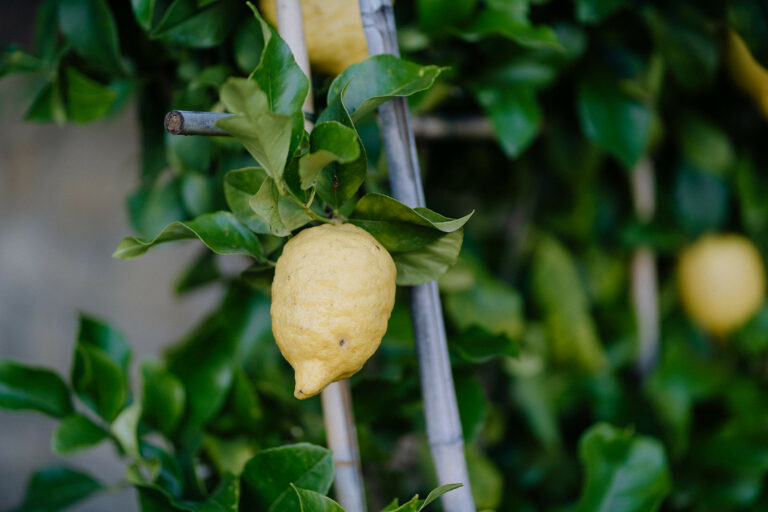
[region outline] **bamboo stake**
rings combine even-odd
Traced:
[[[464,450],[464,443],[448,353],[444,324],[437,285],[435,281],[411,288],[411,305],[418,355],[427,434],[439,484],[462,483],[463,487],[441,496],[445,512],[474,512],[475,508],[472,496]],[[425,202],[410,115],[405,98],[397,98],[379,106],[379,121],[388,165],[393,196],[411,207],[425,206]],[[361,17],[370,55],[388,53],[399,56],[393,10],[391,0],[360,0]]]
[[[656,260],[654,252],[650,247],[639,247],[633,253],[631,265],[631,295],[638,331],[638,350],[637,371],[642,378],[654,369],[658,359],[660,330],[659,323],[658,286]],[[644,157],[633,170],[630,177],[632,194],[636,215],[641,222],[648,223],[652,219],[655,209],[655,185],[653,165],[650,159]]]
[[[365,512],[366,508],[362,474],[349,385],[348,379],[328,385],[321,393],[322,406],[328,446],[332,451],[335,474],[334,481],[334,489],[337,502],[349,512]],[[310,68],[305,39],[302,13],[300,0],[276,0],[278,28],[280,35],[290,48],[297,63],[307,77],[311,78]],[[304,112],[314,113],[313,97],[311,86],[303,107]],[[311,130],[314,122],[305,118],[305,129]]]
[[[495,138],[491,125],[485,117],[479,116],[473,116],[458,118],[447,118],[435,116],[422,116],[413,118],[413,128],[415,137],[430,140],[434,140],[454,138],[473,139],[479,140],[486,139],[491,140]],[[230,137],[229,133],[214,124],[218,119],[231,116],[234,114],[223,113],[186,111],[174,110],[167,114],[165,120],[165,130],[174,135],[201,135]],[[314,121],[316,116],[309,111],[305,109],[304,114],[307,120]]]

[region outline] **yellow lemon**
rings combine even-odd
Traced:
[[[306,44],[312,71],[334,75],[340,74],[346,67],[361,61],[368,57],[368,48],[362,24],[358,0],[301,0]],[[264,17],[276,26],[276,15],[275,0],[260,0],[259,9]]]
[[[729,30],[727,48],[727,62],[732,78],[738,87],[751,96],[762,112],[764,116],[768,117],[768,72],[754,58],[742,38],[734,30]]]
[[[368,232],[351,224],[333,225],[326,224],[304,230],[286,244],[276,266],[273,284],[271,313],[273,334],[280,350],[295,372],[295,397],[302,399],[318,394],[327,384],[349,377],[358,371],[377,349],[385,332],[394,305],[396,269],[392,256]]]
[[[765,289],[765,277],[762,259],[756,247],[745,237],[733,234],[704,236],[684,251],[680,258],[678,269],[678,281],[683,305],[693,320],[707,331],[719,336],[727,334],[744,324],[763,304]]]

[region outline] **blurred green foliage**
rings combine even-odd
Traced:
[[[312,185],[325,205],[375,233],[398,261],[402,285],[437,276],[450,266],[451,258],[428,260],[435,245],[457,251],[462,238],[443,229],[474,209],[459,261],[440,277],[457,395],[477,507],[500,510],[722,511],[768,509],[768,400],[765,396],[768,306],[729,339],[716,343],[687,320],[678,304],[674,274],[676,252],[706,230],[743,232],[765,251],[768,229],[765,122],[756,106],[733,86],[726,73],[725,35],[729,26],[741,34],[759,61],[768,66],[768,10],[755,1],[645,2],[626,0],[421,0],[396,4],[402,54],[422,66],[369,61],[343,75],[368,77],[342,99],[343,80],[313,76],[314,99],[332,126],[305,138],[297,112],[306,86],[272,30],[236,0],[45,0],[38,11],[36,48],[5,47],[0,55],[0,76],[21,73],[36,92],[25,117],[33,122],[91,122],[137,106],[143,150],[136,191],[127,200],[130,221],[139,238],[124,239],[117,253],[134,258],[158,242],[197,238],[218,254],[202,253],[179,272],[178,294],[213,285],[225,289],[220,306],[169,348],[162,358],[141,363],[141,383],[129,383],[130,347],[121,334],[97,319],[81,317],[69,383],[51,372],[6,361],[0,364],[0,408],[33,410],[61,419],[52,444],[57,453],[70,453],[108,441],[127,462],[126,480],[137,487],[142,510],[231,510],[269,507],[284,499],[289,510],[335,510],[325,497],[333,476],[324,442],[320,404],[293,400],[290,370],[272,341],[269,319],[269,262],[280,253],[281,236],[313,220],[290,211],[270,186],[285,182],[301,200]],[[401,292],[380,351],[351,382],[369,503],[376,507],[436,484],[426,441],[407,293]],[[414,112],[451,121],[484,114],[496,140],[452,138],[420,141],[420,155],[429,206],[458,219],[454,221],[388,203],[386,170],[370,98],[392,95],[392,84],[375,78],[387,66],[398,71]],[[226,88],[254,88],[271,72],[279,73],[283,84],[276,99],[241,119],[243,148],[236,139],[170,137],[160,123],[169,109],[220,110],[237,99]],[[636,374],[636,325],[629,297],[631,253],[639,246],[652,248],[658,256],[662,344],[657,365],[649,375]],[[58,510],[109,487],[80,471],[53,466],[33,474],[21,510]],[[652,222],[639,221],[633,207],[629,173],[646,157],[654,163],[657,211]],[[244,255],[256,261],[243,275],[230,275],[216,264],[219,258]],[[251,134],[267,117],[284,155]],[[384,510],[419,510],[418,500]],[[147,439],[153,431],[168,441],[158,446]],[[362,183],[370,195],[355,205]],[[254,81],[226,81],[253,74]],[[85,406],[74,410],[72,396]]]

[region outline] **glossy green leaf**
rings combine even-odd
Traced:
[[[250,198],[249,205],[255,216],[263,221],[268,227],[270,232],[275,235],[283,237],[289,235],[291,231],[284,223],[279,210],[278,202],[280,195],[277,186],[271,177],[267,177],[262,183],[257,193]]]
[[[252,357],[253,346],[260,341],[262,334],[270,332],[269,313],[269,304],[263,295],[240,288],[231,288],[217,310],[207,318],[167,353],[168,370],[180,379],[185,389],[187,402],[184,424],[189,428],[198,428],[212,419],[224,405],[232,383],[237,361],[245,361]]]
[[[111,9],[105,0],[60,0],[58,5],[59,25],[62,32],[79,54],[97,66],[113,73],[119,73],[122,67],[117,28]]]
[[[174,290],[176,294],[182,295],[196,290],[218,281],[223,277],[217,263],[217,258],[216,254],[207,250],[203,250],[182,272],[177,278],[174,283]]]
[[[477,4],[477,0],[418,0],[416,3],[417,12],[420,25],[425,29],[431,31],[438,31],[462,24],[473,12]]]
[[[350,163],[359,158],[361,152],[359,147],[357,133],[352,129],[347,127],[336,121],[326,121],[316,125],[310,135],[310,151],[299,159],[299,173],[301,181],[301,188],[305,190],[314,186],[323,168],[333,162]]]
[[[49,122],[53,121],[60,125],[66,123],[66,109],[60,84],[58,79],[54,79],[42,88],[38,93],[33,102],[24,115],[25,120],[37,122]]]
[[[344,509],[337,503],[324,495],[314,491],[299,488],[292,484],[291,485],[292,489],[294,490],[297,496],[301,512],[344,512]]]
[[[479,89],[476,93],[478,101],[488,115],[499,143],[507,156],[514,159],[527,149],[537,136],[541,126],[541,112],[535,94],[535,90],[530,87],[516,87],[505,84],[498,86],[489,86]]]
[[[588,138],[615,157],[627,168],[632,168],[646,151],[650,140],[652,115],[650,107],[622,90],[617,79],[593,71],[585,74],[579,85],[577,104],[582,129]]]
[[[217,120],[216,126],[224,129],[238,139],[273,179],[278,180],[282,177],[290,144],[293,121],[291,116],[272,112],[269,108],[269,99],[254,80],[230,78],[221,89],[221,99],[229,111],[236,115]]]
[[[228,434],[241,432],[247,435],[258,431],[264,414],[253,384],[241,367],[235,367],[232,383],[226,403],[213,422],[208,427],[210,431],[221,434]]]
[[[152,27],[152,23],[154,15],[156,0],[131,0],[131,6],[136,20],[143,30],[150,31]]]
[[[333,477],[333,465],[331,452],[325,448],[305,443],[301,443],[259,451],[246,465],[242,475],[243,497],[243,506],[275,512],[282,510],[299,510],[298,498],[292,486],[325,494],[330,487]]]
[[[138,428],[142,413],[142,407],[140,402],[135,402],[124,409],[117,417],[112,424],[111,429],[113,434],[125,453],[129,455],[134,460],[140,460],[141,456],[139,451]]]
[[[77,343],[71,375],[71,382],[79,398],[106,421],[111,422],[120,413],[128,398],[129,389],[124,372],[110,357],[103,349],[87,344]]]
[[[480,434],[484,425],[488,411],[487,401],[485,395],[482,385],[474,373],[463,372],[455,375],[454,380],[454,384],[462,429],[463,436],[466,442],[470,443],[476,440]]]
[[[407,502],[401,505],[398,504],[398,500],[396,499],[381,511],[384,512],[419,512],[423,510],[441,496],[446,493],[457,488],[462,487],[462,484],[446,484],[431,491],[428,495],[426,499],[422,500],[417,495]]]
[[[72,68],[68,68],[66,74],[66,115],[69,120],[80,123],[86,123],[103,117],[113,105],[117,97],[117,93],[111,89],[100,84],[86,77]]]
[[[464,37],[472,41],[492,35],[497,35],[511,39],[521,46],[531,48],[562,48],[554,30],[550,27],[544,25],[534,26],[528,17],[529,4],[528,0],[488,0],[484,8],[469,26],[465,28],[463,33]]]
[[[660,442],[652,438],[643,436],[635,436],[631,431],[621,430],[607,424],[598,424],[587,431],[582,437],[579,444],[579,454],[586,471],[586,476],[580,500],[576,507],[577,511],[589,512],[620,510],[629,512],[657,510],[672,487],[664,449]]]
[[[134,237],[127,237],[122,240],[114,253],[113,257],[123,259],[132,259],[142,256],[150,248],[161,243],[173,241],[197,239],[204,243],[211,250],[219,254],[241,254],[250,256],[257,260],[264,260],[264,253],[261,244],[256,236],[234,217],[231,213],[221,211],[203,215],[187,222],[175,222],[167,226],[154,238],[150,240],[141,240]]]
[[[164,367],[162,363],[148,359],[142,365],[142,419],[148,424],[156,428],[168,437],[174,432],[182,417],[185,409],[185,390],[180,381]]]
[[[445,69],[437,66],[421,66],[386,54],[374,56],[347,68],[343,73],[336,77],[329,88],[327,97],[329,106],[343,96],[343,104],[354,123],[390,98],[409,96],[430,88],[438,77]],[[324,111],[317,121],[334,120],[347,124],[343,120],[337,118],[338,113]]]
[[[17,511],[55,511],[62,510],[100,491],[105,490],[103,485],[85,473],[61,466],[52,466],[35,472],[28,483],[23,503],[18,507]]]
[[[34,410],[58,418],[64,417],[72,411],[72,404],[69,391],[65,383],[57,373],[46,369],[29,367],[10,360],[1,360],[0,365],[0,408],[8,410]]]
[[[65,455],[93,447],[101,442],[108,437],[108,433],[100,426],[96,424],[86,416],[76,413],[62,419],[54,433],[52,441],[52,447],[53,451],[61,455]]]
[[[224,192],[229,207],[238,220],[247,225],[252,231],[262,234],[270,233],[269,224],[255,213],[250,205],[251,198],[257,193],[267,177],[266,171],[257,167],[249,167],[230,171],[224,177]]]
[[[263,50],[265,45],[262,28],[259,20],[254,17],[247,17],[235,32],[233,40],[235,61],[240,71],[246,74],[250,74],[261,62]]]
[[[576,18],[583,23],[599,23],[608,17],[624,7],[628,4],[627,0],[576,0],[575,4]]]
[[[19,73],[39,71],[44,68],[44,64],[42,60],[26,52],[16,45],[9,45],[0,49],[0,78],[12,73]]]
[[[533,257],[533,265],[531,279],[533,297],[539,308],[543,311],[550,341],[555,358],[578,366],[589,371],[596,372],[604,368],[607,362],[596,329],[593,319],[590,314],[588,298],[574,262],[566,249],[553,238],[542,237],[538,240]]]
[[[122,333],[112,326],[103,321],[85,314],[80,314],[77,339],[77,344],[87,345],[101,349],[108,355],[110,359],[120,367],[123,372],[128,373],[132,352],[130,346]]]
[[[251,5],[251,9],[260,25],[264,47],[259,64],[253,71],[250,76],[267,95],[268,99],[269,110],[275,113],[291,115],[300,110],[309,91],[309,81],[307,77],[295,61],[288,45],[283,41],[275,30],[263,19],[255,8]]]
[[[233,0],[223,0],[204,6],[198,6],[197,0],[174,0],[154,29],[150,36],[162,40],[196,48],[210,48],[221,44],[233,28],[237,20],[244,12],[242,4]]]
[[[473,363],[483,363],[495,357],[502,356],[514,357],[518,355],[519,351],[518,343],[506,335],[494,335],[481,328],[473,326],[466,330],[449,338],[450,346],[455,351],[464,359]]]
[[[420,284],[435,279],[456,261],[463,237],[462,227],[473,213],[459,219],[450,219],[425,208],[416,208],[412,209],[390,197],[379,194],[367,194],[356,205],[351,217],[350,222],[366,229],[391,253],[397,267],[397,283],[403,285]]]
[[[468,446],[465,451],[467,459],[467,463],[473,497],[478,510],[489,509],[494,510],[498,508],[501,503],[504,492],[504,478],[501,472],[488,457],[475,446]]]

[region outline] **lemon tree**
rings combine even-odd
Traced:
[[[39,3],[33,45],[5,45],[0,52],[0,74],[23,82],[27,121],[66,124],[99,121],[135,109],[141,147],[135,188],[126,201],[131,233],[115,233],[115,258],[152,258],[157,246],[180,242],[200,246],[195,258],[180,263],[174,291],[182,298],[205,288],[220,301],[154,358],[137,361],[128,338],[106,320],[81,315],[68,376],[13,359],[0,362],[0,408],[41,413],[55,420],[52,449],[64,456],[107,445],[126,468],[125,478],[111,480],[76,461],[53,461],[0,500],[0,508],[55,511],[126,486],[134,487],[139,510],[339,510],[327,495],[333,483],[332,455],[326,450],[319,400],[310,396],[334,379],[349,377],[370,510],[418,511],[450,488],[436,488],[427,444],[407,286],[438,279],[472,490],[479,510],[768,510],[765,366],[768,349],[768,312],[762,287],[768,223],[763,75],[768,66],[768,25],[762,2],[632,2],[621,0],[420,0],[394,3],[402,57],[367,58],[355,1],[303,1],[318,120],[307,132],[301,110],[310,85],[275,30],[271,3],[234,0],[47,0]],[[375,108],[391,97],[405,97],[412,108],[428,209],[410,208],[390,197]],[[637,331],[629,293],[635,251],[656,254],[660,340],[657,364],[643,377],[636,375]],[[161,121],[171,108],[233,114],[218,123],[231,137],[166,136]],[[629,185],[640,161],[655,166],[655,216],[641,221],[635,213]],[[0,462],[6,482],[20,483],[19,469]],[[43,191],[47,181],[42,174],[24,190]]]

